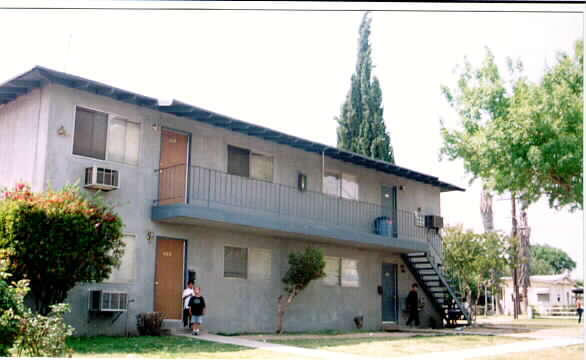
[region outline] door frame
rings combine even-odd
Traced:
[[[157,287],[156,283],[158,268],[158,263],[159,239],[164,239],[182,241],[183,243],[183,248],[184,256],[182,257],[183,265],[183,271],[181,272],[182,278],[182,290],[187,278],[186,276],[187,268],[187,239],[178,238],[174,237],[163,236],[159,235],[160,236],[156,236],[156,240],[154,258],[154,263],[155,265],[153,275],[153,306],[152,311],[155,312],[157,304]]]
[[[381,323],[389,323],[398,324],[400,320],[400,300],[398,282],[398,272],[399,264],[388,262],[383,261],[381,264],[381,286],[383,290],[383,295],[381,295]],[[383,320],[384,314],[383,308],[384,306],[384,290],[385,290],[383,281],[384,277],[384,273],[383,268],[385,264],[394,265],[394,278],[393,285],[395,289],[395,314],[396,320]]]
[[[179,133],[187,136],[187,146],[186,169],[186,175],[185,196],[184,200],[187,205],[189,202],[190,196],[191,164],[192,133],[187,131],[177,129],[165,126],[160,126],[159,146],[160,144],[159,153],[159,160],[157,165],[157,169],[159,169],[159,174],[157,184],[157,202],[160,198],[160,167],[161,159],[163,144],[163,130]]]

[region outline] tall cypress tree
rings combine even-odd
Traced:
[[[336,118],[338,123],[337,136],[337,146],[342,149],[365,155],[377,159],[395,163],[393,151],[383,118],[382,93],[378,79],[372,76],[371,46],[369,41],[371,20],[367,11],[363,17],[359,31],[358,54],[355,72],[351,78],[351,88],[341,108],[340,117]]]

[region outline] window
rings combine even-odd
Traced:
[[[337,174],[329,172],[326,172],[324,176],[323,186],[324,188],[323,190],[325,194],[332,195],[338,197],[340,196],[340,176]]]
[[[345,173],[341,175],[333,172],[325,172],[324,177],[323,185],[324,189],[323,188],[324,193],[334,196],[354,200],[359,200],[358,184],[357,177],[353,175],[347,174]]]
[[[224,278],[239,278],[246,279],[247,277],[248,253],[248,249],[244,248],[232,247],[225,246],[224,249]]]
[[[342,259],[341,266],[342,267],[341,274],[341,285],[344,287],[359,287],[359,283],[358,264],[357,260],[351,259]]]
[[[256,279],[267,280],[271,278],[272,253],[270,249],[261,249],[255,248],[250,250],[250,259],[251,257],[249,273],[251,279]]]
[[[116,283],[127,283],[135,280],[135,236],[131,235],[125,235],[122,240],[125,245],[124,250],[124,254],[120,260],[120,264],[119,268],[113,268],[109,278],[103,282]]]
[[[550,299],[550,294],[546,293],[545,294],[541,293],[543,294],[537,294],[537,299],[538,303],[549,303]]]
[[[121,117],[80,107],[76,107],[73,154],[104,160],[114,161],[134,165],[138,165],[139,139],[139,124],[127,120]]]
[[[359,197],[358,192],[358,184],[356,176],[351,175],[347,174],[342,174],[342,191],[341,196],[344,198],[354,200],[358,200]]]
[[[261,180],[273,182],[273,157],[251,152],[250,150],[236,147],[228,145],[228,173],[231,174],[246,177],[250,177]]]
[[[334,257],[324,256],[325,264],[324,271],[326,275],[323,279],[324,284],[332,286],[340,285],[340,257]]]

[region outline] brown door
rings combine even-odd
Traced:
[[[186,199],[186,182],[188,163],[188,135],[165,129],[161,130],[162,137],[159,170],[160,168],[159,179],[159,204],[164,205],[176,203],[184,203]]]
[[[164,313],[165,319],[182,319],[182,304],[181,299],[183,287],[184,259],[184,240],[157,238],[156,268],[155,291],[155,311]]]

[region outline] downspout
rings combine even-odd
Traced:
[[[322,184],[321,191],[322,193],[324,192],[324,188],[325,170],[325,148],[323,148],[322,151],[322,178],[321,176]]]

